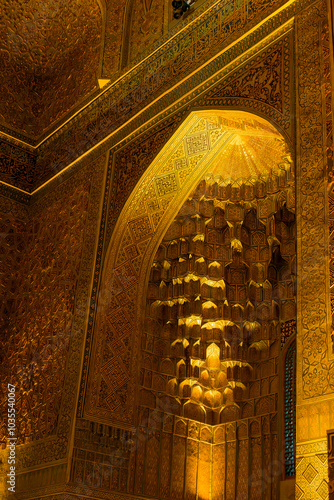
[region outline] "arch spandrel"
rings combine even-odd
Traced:
[[[95,342],[94,364],[92,378],[94,390],[89,388],[85,411],[87,416],[97,415],[101,418],[113,420],[128,426],[135,422],[135,415],[133,411],[135,398],[135,382],[138,378],[138,368],[137,363],[122,364],[117,375],[118,383],[112,382],[109,376],[108,365],[112,364],[113,343],[109,340],[120,336],[127,339],[117,358],[122,357],[122,349],[127,349],[127,359],[137,360],[140,334],[143,323],[143,316],[148,278],[154,255],[170,222],[181,207],[190,192],[205,175],[209,165],[219,164],[219,154],[238,137],[236,125],[244,135],[247,125],[252,135],[252,139],[262,149],[268,151],[268,141],[273,143],[271,149],[277,156],[277,163],[288,162],[286,146],[282,137],[273,125],[262,118],[245,112],[215,111],[193,111],[168,142],[138,183],[124,208],[114,231],[107,255],[100,294],[98,319]],[[234,130],[226,132],[227,125],[231,126],[234,121]],[[116,400],[112,404],[108,403],[108,395]],[[225,119],[225,130],[221,125]],[[111,351],[107,352],[107,343]],[[121,396],[116,396],[119,389]]]

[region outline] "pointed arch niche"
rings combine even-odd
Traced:
[[[95,357],[101,363],[95,369],[86,405],[86,417],[96,415],[123,427],[134,426],[133,471],[128,491],[161,499],[276,498],[281,472],[277,466],[281,459],[278,432],[278,362],[280,354],[282,323],[295,320],[295,190],[292,160],[285,140],[275,127],[263,118],[243,111],[206,111],[192,112],[144,174],[128,201],[116,226],[107,256],[100,296]]]

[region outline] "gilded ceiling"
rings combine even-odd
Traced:
[[[0,30],[0,61],[2,77],[0,96],[0,124],[12,131],[21,133],[29,138],[35,139],[45,132],[52,123],[61,118],[84,98],[98,87],[98,76],[102,37],[102,17],[99,3],[95,0],[31,0],[27,2],[23,0],[4,0],[0,8],[2,23]]]
[[[183,140],[188,164],[195,153],[208,151],[214,147],[214,153],[208,164],[207,172],[214,177],[218,176],[235,181],[242,179],[254,178],[261,175],[266,174],[286,160],[289,155],[285,141],[280,133],[265,119],[243,111],[209,111],[198,111],[193,115],[199,118],[190,131],[190,135]],[[175,152],[179,146],[179,134],[171,140],[171,145],[175,141]]]
[[[279,165],[289,154],[284,140],[277,130],[268,121],[245,112],[239,111],[218,111],[213,114],[209,114],[206,112],[199,113],[212,125],[217,124],[221,127],[222,133],[220,139],[221,145],[217,154],[210,167],[210,172],[213,176],[221,175],[225,178],[236,180],[241,178],[246,179],[268,173]]]

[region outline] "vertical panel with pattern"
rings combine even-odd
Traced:
[[[248,498],[249,471],[249,458],[248,460],[249,452],[249,439],[242,439],[238,441],[238,456],[237,479],[237,494],[236,498],[241,500],[247,500]]]
[[[225,497],[225,459],[226,447],[225,443],[224,443],[213,446],[213,489],[212,500],[223,500]]]
[[[251,439],[251,459],[250,492],[250,500],[262,500],[262,460],[261,437],[256,437]]]
[[[272,478],[271,473],[272,475],[271,468],[271,442],[270,435],[265,435],[267,436],[263,436],[263,474],[262,478],[263,484],[263,500],[271,500],[271,482]]]
[[[159,469],[160,473],[160,488],[159,492],[160,498],[165,500],[169,498],[170,486],[171,457],[172,439],[172,435],[167,433],[163,433],[162,438],[160,458],[160,465]]]
[[[146,437],[146,433],[144,429],[141,429],[138,434],[138,444],[136,458],[136,469],[135,478],[134,493],[137,494],[142,493],[143,487],[143,479],[144,467],[145,451]]]
[[[134,440],[130,455],[129,464],[129,481],[128,486],[129,492],[133,493],[134,488],[136,460],[136,455],[137,441],[136,436],[134,436]]]
[[[295,462],[296,424],[296,371],[295,367],[296,359],[296,345],[294,340],[287,350],[285,360],[284,383],[284,431],[285,453],[285,476],[290,477],[295,475]]]
[[[235,476],[236,466],[236,442],[232,441],[227,443],[227,456],[226,479],[226,500],[235,500],[235,484],[236,480]]]
[[[273,465],[272,470],[272,488],[271,486],[272,494],[272,500],[278,500],[279,496],[278,497],[278,492],[279,480],[281,472],[281,468],[279,460],[278,451],[278,438],[277,434],[273,434],[272,437],[271,456],[271,460]],[[275,468],[275,464],[277,465]]]
[[[198,473],[198,477],[197,488],[198,498],[208,499],[210,498],[211,468],[211,445],[207,443],[199,442],[199,450]]]
[[[147,442],[146,458],[145,469],[145,483],[144,494],[151,496],[157,496],[158,482],[159,459],[160,433],[156,431],[149,438]]]
[[[330,430],[327,434],[328,446],[328,465],[329,485],[329,500],[334,500],[334,430]]]
[[[186,440],[184,437],[174,436],[173,456],[172,461],[172,469],[171,492],[171,498],[174,500],[183,500],[184,473],[185,465],[185,456]]]
[[[187,448],[186,471],[186,483],[187,487],[185,493],[185,500],[196,500],[197,482],[197,473],[198,461],[199,445],[198,441],[193,440],[188,438],[187,443]]]

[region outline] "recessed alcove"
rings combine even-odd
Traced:
[[[224,437],[219,443],[212,440],[210,444],[212,456],[207,465],[211,469],[216,455],[223,453],[235,483],[236,495],[248,494],[249,484],[241,479],[268,469],[279,457],[278,417],[280,334],[281,323],[295,319],[295,260],[294,169],[288,147],[283,137],[267,120],[241,111],[200,111],[184,136],[178,135],[172,153],[166,156],[163,169],[181,174],[197,156],[200,172],[193,171],[193,185],[188,181],[188,192],[178,198],[172,217],[164,219],[164,225],[150,265],[144,311],[141,358],[156,369],[141,367],[150,380],[159,377],[159,389],[142,384],[138,402],[140,415],[155,412],[157,407],[176,422],[181,419],[184,425],[207,426],[212,429],[221,429]],[[199,472],[204,455],[199,450],[193,464],[197,471],[197,487],[203,490],[201,498],[209,498],[205,492],[214,482],[220,494],[227,494],[224,472],[212,472],[211,479],[202,477],[199,485]],[[180,499],[188,490],[188,478],[192,476],[184,462],[190,440],[184,437],[184,452],[172,458],[172,474],[180,474],[175,469],[184,468],[183,484],[172,483],[172,495]],[[265,485],[267,497],[272,499],[278,480],[277,476],[270,485]],[[227,437],[232,428],[236,434],[233,439]],[[238,459],[234,454],[237,448],[242,451]],[[165,439],[175,440],[175,436],[166,434]],[[201,450],[201,438],[197,443]]]

